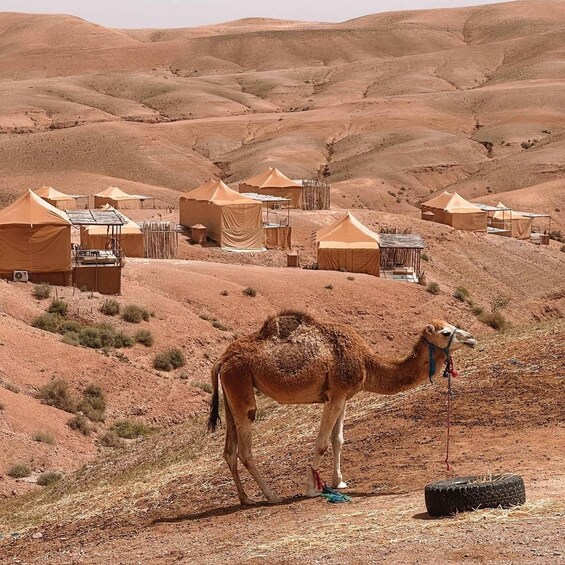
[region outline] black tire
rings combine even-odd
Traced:
[[[425,487],[425,501],[428,514],[433,517],[452,515],[461,512],[475,510],[482,508],[507,508],[524,504],[526,500],[524,483],[522,477],[515,475],[496,475],[491,477],[463,477],[431,483]]]

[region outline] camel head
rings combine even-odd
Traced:
[[[475,347],[477,341],[470,333],[456,327],[442,320],[434,320],[424,328],[423,336],[427,342],[431,343],[442,350],[449,346],[449,351],[454,351],[465,345],[471,347]]]

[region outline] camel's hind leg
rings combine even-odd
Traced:
[[[312,467],[307,474],[307,478],[306,495],[312,497],[319,495],[319,493],[316,489],[315,479],[312,470],[317,470],[323,455],[329,447],[330,435],[338,419],[344,410],[346,399],[343,398],[332,399],[325,403],[323,411],[321,423],[315,446],[315,450]]]
[[[279,502],[261,476],[255,464],[252,453],[252,423],[255,419],[256,405],[252,380],[250,376],[237,374],[237,379],[230,380],[229,374],[223,374],[223,380],[224,394],[229,405],[236,429],[238,455],[241,461],[258,484],[268,501],[273,503]]]
[[[237,432],[235,422],[229,406],[229,402],[225,401],[226,427],[226,435],[224,453],[224,457],[230,469],[237,490],[238,496],[242,504],[252,504],[253,502],[247,495],[242,485],[238,470],[237,441]]]
[[[341,458],[341,452],[344,441],[343,432],[343,427],[345,412],[345,404],[336,422],[332,431],[331,436],[333,459],[333,469],[332,486],[336,488],[347,488],[347,484],[343,481],[340,464]]]

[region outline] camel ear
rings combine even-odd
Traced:
[[[425,332],[429,334],[431,334],[435,333],[436,330],[433,324],[428,324],[425,328]]]

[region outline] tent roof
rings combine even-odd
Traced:
[[[370,247],[379,248],[379,235],[365,226],[349,212],[332,224],[323,228],[316,233],[316,240],[321,247],[352,247],[365,248]]]
[[[53,200],[75,200],[75,197],[63,193],[57,190],[52,187],[47,186],[43,186],[33,192],[42,198],[47,198]]]
[[[65,213],[48,203],[29,189],[26,193],[10,205],[0,211],[0,225],[70,225],[71,223]]]
[[[445,191],[443,193],[421,204],[430,207],[443,208],[448,203],[452,196],[452,193]]]
[[[101,192],[96,194],[95,196],[107,198],[111,198],[116,200],[123,199],[135,199],[139,197],[137,197],[126,193],[117,187],[109,187]]]
[[[241,182],[247,185],[259,188],[275,187],[284,188],[296,187],[297,188],[302,188],[302,186],[286,176],[276,168],[269,167],[269,168],[261,174]]]
[[[468,201],[461,196],[455,191],[451,196],[447,204],[442,209],[452,212],[458,210],[464,210],[481,211],[481,209],[476,205]]]
[[[526,217],[517,212],[515,212],[508,208],[501,202],[499,201],[496,207],[503,207],[508,209],[505,211],[497,211],[492,215],[493,219],[509,220],[520,219],[527,219]]]
[[[247,204],[251,203],[260,205],[260,203],[244,196],[228,187],[223,181],[211,179],[199,187],[187,193],[180,198],[184,199],[211,202],[218,204]]]
[[[108,211],[112,211],[122,220],[123,224],[121,228],[121,234],[132,233],[142,233],[141,227],[135,222],[117,210],[107,203],[102,206],[99,210]],[[88,232],[93,234],[96,233],[106,233],[106,226],[91,226],[87,228]]]

